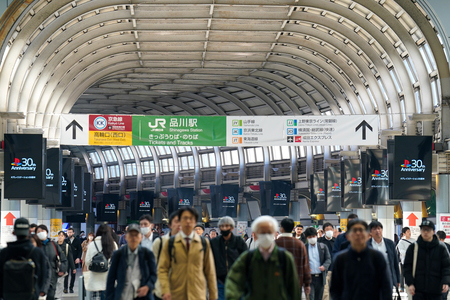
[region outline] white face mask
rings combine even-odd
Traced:
[[[315,238],[309,238],[307,239],[309,244],[314,245],[317,243],[317,237],[313,237]]]
[[[259,246],[260,246],[264,249],[267,249],[271,247],[274,242],[274,235],[272,234],[257,234],[257,239]]]
[[[330,239],[331,238],[333,237],[333,233],[335,233],[331,230],[332,231],[326,231],[325,233],[326,237]]]
[[[141,227],[140,230],[141,230],[141,234],[145,236],[150,232],[150,227]]]
[[[88,238],[91,242],[93,240],[93,236],[89,236]]]
[[[38,233],[37,234],[38,238],[43,241],[47,239],[47,232],[43,231]]]

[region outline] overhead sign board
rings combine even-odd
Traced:
[[[320,146],[341,144],[352,145],[378,145],[378,115],[301,116],[178,116],[106,115],[91,115],[65,114],[61,117],[61,145],[117,145],[190,146]]]
[[[6,247],[7,242],[12,242],[17,240],[16,236],[13,234],[14,228],[14,223],[17,218],[20,218],[20,211],[3,211],[2,209],[1,214],[1,243],[2,247]]]

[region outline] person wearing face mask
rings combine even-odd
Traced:
[[[88,249],[88,245],[94,240],[95,236],[94,232],[90,232],[88,235],[87,239],[84,241],[83,242],[81,246],[82,250],[82,259],[81,257],[82,265],[82,271],[83,273],[88,271],[87,267],[85,263],[85,259],[87,250]]]
[[[50,240],[48,236],[48,229],[46,225],[40,224],[42,225],[37,226],[35,232],[37,236],[42,242],[43,247],[42,248],[50,263],[51,270],[51,274],[50,285],[47,292],[47,300],[54,300],[57,283],[58,278],[64,276],[68,269],[68,261],[64,253],[61,249],[59,245]],[[60,262],[60,267],[58,271],[58,261]]]
[[[141,246],[146,248],[152,251],[153,242],[159,237],[158,233],[152,231],[154,225],[153,222],[153,218],[152,216],[147,214],[140,217],[139,222],[141,229],[142,239]]]
[[[324,244],[318,243],[317,236],[317,231],[314,227],[310,227],[305,230],[305,235],[307,239],[306,247],[309,259],[309,263],[312,277],[311,290],[309,298],[311,300],[322,300],[323,295],[324,287],[326,283],[326,277],[328,269],[331,264],[331,256],[328,247]]]
[[[241,236],[235,236],[232,232],[235,227],[235,222],[231,217],[225,216],[219,220],[218,224],[220,232],[219,236],[211,240],[211,248],[213,252],[216,270],[218,293],[218,300],[225,300],[225,291],[224,293],[225,280],[228,273],[229,269],[242,253],[247,250],[247,246]]]
[[[57,243],[60,247],[66,256],[68,260],[69,270],[72,274],[76,274],[76,269],[73,257],[72,247],[69,244],[66,239],[66,237],[65,232],[61,231],[59,232],[58,233],[58,239]],[[64,286],[64,282],[65,280],[68,276],[64,276],[66,277],[59,277],[57,281],[57,286],[56,290],[55,295],[56,298],[60,298],[63,296],[63,292],[67,294],[67,290]]]
[[[275,234],[278,230],[278,224],[276,220],[270,216],[259,216],[252,224],[252,231],[256,234],[258,241],[258,248],[244,252],[231,267],[225,282],[225,299],[230,300],[235,300],[244,299],[249,300],[272,299],[282,300],[295,299],[301,299],[301,291],[298,282],[298,277],[295,262],[292,254],[282,248],[278,247],[275,242]]]
[[[336,238],[335,240],[334,233],[334,228],[332,224],[330,223],[324,223],[323,226],[324,235],[320,238],[319,237],[318,242],[324,244],[328,247],[330,253],[331,255],[332,251]],[[329,289],[331,277],[332,263],[328,269],[326,280],[326,283],[324,287],[323,299],[321,300],[329,300],[330,298],[329,293]]]

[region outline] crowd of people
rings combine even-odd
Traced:
[[[150,215],[141,216],[138,224],[129,224],[123,237],[115,236],[110,226],[106,224],[99,225],[96,233],[76,237],[73,228],[59,232],[56,240],[50,239],[48,228],[44,225],[29,224],[28,219],[20,218],[15,221],[14,232],[18,240],[10,243],[0,253],[0,265],[4,267],[0,275],[0,299],[8,300],[35,299],[42,297],[51,300],[61,298],[64,293],[73,293],[78,268],[82,268],[84,283],[90,299],[127,300],[142,299],[153,300],[206,300],[301,299],[302,291],[312,300],[392,300],[394,290],[406,291],[414,300],[434,300],[447,299],[450,282],[450,245],[444,243],[446,236],[442,231],[435,232],[433,221],[425,220],[420,225],[421,233],[416,242],[411,237],[411,230],[406,227],[402,229],[402,238],[395,242],[383,236],[383,224],[375,220],[368,224],[353,214],[348,217],[347,232],[339,233],[331,223],[324,223],[321,229],[297,225],[288,217],[279,222],[270,216],[262,216],[253,221],[251,226],[252,236],[245,239],[234,234],[235,222],[230,216],[222,217],[218,223],[218,230],[211,230],[206,234],[204,226],[197,223],[199,216],[196,209],[185,207],[171,214],[168,220],[169,233],[160,235],[154,228],[153,219]]]

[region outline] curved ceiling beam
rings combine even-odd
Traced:
[[[221,108],[211,101],[197,94],[196,94],[189,92],[183,92],[178,95],[180,97],[192,99],[202,103],[207,106],[214,111],[219,115],[226,115],[224,111]]]
[[[221,90],[220,89],[207,87],[202,89],[203,92],[208,93],[215,94],[227,99],[232,103],[236,105],[239,108],[247,115],[254,115],[253,111],[247,106],[243,103],[242,104],[241,100]]]

